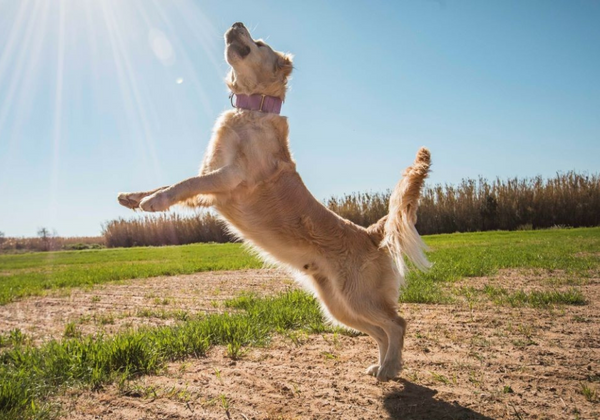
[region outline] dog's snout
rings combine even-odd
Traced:
[[[246,28],[243,23],[239,22],[235,22],[231,27],[226,33],[225,36],[227,42],[232,42],[241,37],[248,36],[249,36],[248,30]]]

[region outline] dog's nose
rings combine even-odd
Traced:
[[[232,25],[232,28],[236,29],[241,28],[245,28],[244,24],[241,22],[237,22]]]

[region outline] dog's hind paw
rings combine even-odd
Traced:
[[[374,365],[372,365],[367,368],[366,373],[368,375],[374,376],[376,377],[378,373],[379,369],[380,366],[376,364]]]
[[[377,372],[376,377],[378,381],[382,382],[386,382],[399,376],[402,367],[401,364],[390,363],[386,365],[381,366]]]

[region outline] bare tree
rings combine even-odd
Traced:
[[[38,229],[37,234],[40,239],[41,239],[42,245],[42,250],[45,251],[49,251],[51,248],[52,234],[49,229],[43,227]]]

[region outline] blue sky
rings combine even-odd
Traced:
[[[305,183],[318,199],[355,191],[382,191],[393,186],[422,144],[431,148],[434,164],[430,183],[456,183],[467,177],[553,176],[557,171],[599,172],[600,147],[600,1],[580,1],[297,1],[87,0],[0,0],[0,230],[8,236],[35,236],[38,227],[45,226],[64,236],[98,235],[104,221],[134,215],[115,201],[118,191],[138,191],[176,182],[196,173],[217,115],[230,107],[223,79],[228,68],[223,58],[223,32],[239,20],[276,49],[294,53],[296,69],[282,114],[289,117],[292,150]]]

